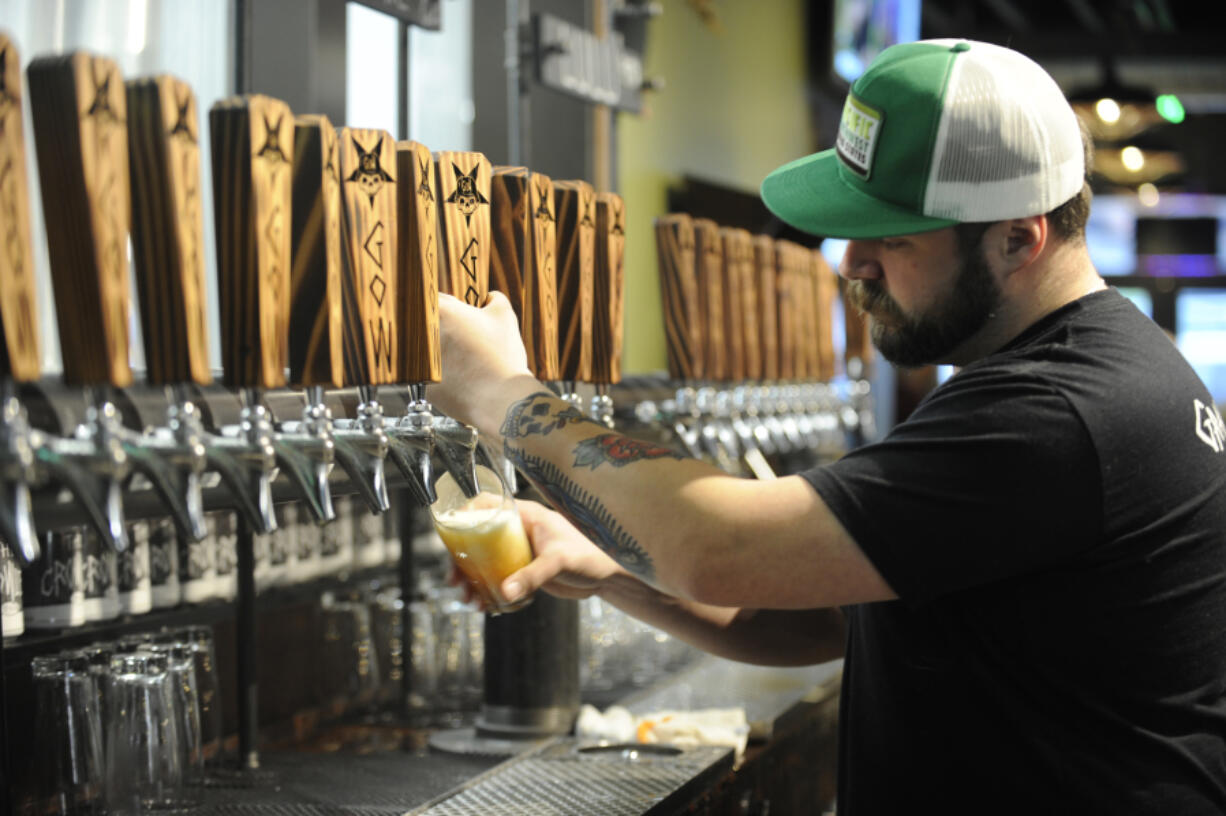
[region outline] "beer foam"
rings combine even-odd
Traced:
[[[436,515],[438,523],[454,528],[474,528],[484,526],[497,521],[499,515],[502,511],[500,506],[477,508],[469,505],[463,507],[455,508]]]

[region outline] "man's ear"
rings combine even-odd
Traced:
[[[1046,246],[1048,235],[1048,227],[1045,215],[1013,219],[1003,222],[1004,234],[994,245],[1006,275],[1030,265],[1040,254]]]

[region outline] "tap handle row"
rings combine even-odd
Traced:
[[[557,228],[554,205],[554,185],[549,177],[522,167],[496,166],[492,174],[492,249],[490,269],[490,288],[500,291],[508,297],[518,318],[530,369],[540,380],[558,379],[558,351],[559,305],[557,295]]]
[[[37,380],[41,373],[37,304],[31,238],[28,187],[24,141],[20,60],[16,45],[0,31],[0,220],[4,251],[0,253],[0,354],[0,378],[22,382]]]

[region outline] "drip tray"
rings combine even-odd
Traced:
[[[423,807],[410,812],[409,816],[532,816],[640,816],[654,812],[669,812],[709,786],[712,779],[732,768],[733,753],[731,747],[703,746],[682,749],[676,746],[580,742],[572,738],[560,738],[512,758]]]

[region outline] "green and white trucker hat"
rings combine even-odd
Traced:
[[[928,40],[892,46],[881,53],[852,87],[846,99],[835,147],[785,164],[771,173],[762,183],[761,194],[768,208],[789,225],[820,236],[842,238],[876,238],[935,230],[961,222],[982,222],[1045,214],[1078,194],[1085,176],[1083,147],[1078,119],[1055,81],[1041,66],[1016,51],[987,43],[959,40]]]

